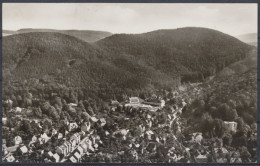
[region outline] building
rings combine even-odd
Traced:
[[[237,130],[237,122],[234,122],[224,121],[224,123],[227,129],[230,131],[236,132]]]
[[[14,162],[15,160],[14,156],[13,155],[9,155],[6,157],[6,161],[9,162]]]
[[[91,117],[90,119],[94,122],[97,122],[99,120],[95,117]]]
[[[37,141],[37,137],[34,135],[32,138],[31,142],[33,143]]]
[[[76,122],[72,122],[74,123],[69,123],[69,131],[71,131],[77,128],[78,128],[78,126]]]
[[[58,133],[58,139],[62,139],[63,138],[63,134],[62,133]]]
[[[48,137],[46,133],[44,133],[40,135],[40,139],[41,137],[44,141],[45,144],[50,138],[51,137]]]
[[[6,139],[2,139],[2,149],[5,148],[6,148]]]
[[[6,117],[2,117],[2,124],[5,125],[7,124],[7,118]]]
[[[77,107],[77,104],[75,103],[69,103],[69,106],[73,107]]]
[[[202,141],[203,137],[202,138],[202,133],[193,133],[192,136],[192,141],[195,142],[200,143]]]
[[[86,153],[88,149],[88,147],[86,143],[84,142],[79,145],[83,150],[83,153]]]
[[[41,138],[38,138],[38,140],[40,144],[44,144],[45,143],[45,139]]]
[[[165,106],[165,102],[164,100],[160,100],[160,102],[150,102],[144,101],[141,99],[137,97],[130,97],[129,99],[129,103],[125,104],[126,107],[129,107],[140,108],[144,110],[156,111],[157,110],[164,107]]]
[[[160,100],[160,102],[146,102],[146,101],[142,103],[153,106],[154,107],[163,108],[165,105],[165,100]]]
[[[27,153],[28,152],[28,148],[24,145],[25,146],[20,147],[19,151],[23,154]]]
[[[69,141],[71,144],[73,150],[75,150],[76,144],[77,146],[76,140],[73,139]]]
[[[72,163],[77,163],[77,161],[74,156],[71,156],[69,159],[69,161],[74,162]]]
[[[44,160],[45,163],[50,163],[52,161],[50,159],[46,158]]]
[[[55,152],[61,155],[67,156],[67,150],[65,146],[63,145],[62,145],[58,147],[57,146]]]
[[[47,154],[49,158],[52,158],[53,154],[50,150]]]
[[[125,106],[138,107],[140,106],[141,102],[139,98],[137,97],[130,97],[129,99],[129,103],[127,104],[125,104]]]
[[[52,136],[56,135],[57,133],[57,129],[56,131],[53,127],[52,132]]]
[[[70,138],[70,140],[75,140],[77,145],[78,144],[79,144],[81,139],[80,138],[80,134],[78,133],[73,134]]]
[[[72,144],[70,141],[66,141],[63,145],[65,147],[66,151],[66,155],[63,156],[65,156],[71,152],[72,152],[73,149]]]
[[[22,143],[22,138],[20,136],[16,136],[14,139],[15,146],[16,145],[18,145]]]
[[[84,150],[81,146],[77,146],[79,147],[74,151],[77,152],[81,155],[83,155],[84,151]]]
[[[82,124],[81,127],[81,131],[88,132],[90,130],[91,126],[90,122],[86,122]]]
[[[226,148],[222,148],[224,147],[220,148],[214,148],[214,150],[217,158],[218,157],[225,157],[228,153],[229,155],[229,153]]]
[[[99,119],[99,120],[101,124],[101,126],[103,126],[107,123],[106,122],[105,118],[103,118]]]
[[[197,156],[196,159],[198,163],[207,163],[208,161],[208,160],[206,155],[201,155],[201,154]]]
[[[77,152],[75,152],[73,156],[74,156],[74,157],[77,161],[78,163],[80,161],[81,157],[81,155]]]
[[[52,157],[53,161],[55,162],[59,162],[60,161],[60,157],[56,152]]]
[[[22,108],[18,107],[17,106],[14,110],[14,112],[16,112],[17,113],[22,111]]]

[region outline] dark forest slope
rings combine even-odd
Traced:
[[[95,87],[115,87],[137,89],[147,87],[154,87],[159,88],[173,86],[180,83],[180,78],[184,81],[202,81],[203,78],[214,74],[230,64],[245,58],[253,47],[246,44],[230,36],[217,31],[203,28],[183,28],[172,30],[160,30],[142,34],[134,35],[119,34],[111,36],[92,44],[83,41],[69,35],[65,35],[60,33],[44,32],[24,33],[3,38],[3,71],[4,81],[22,81],[34,78],[36,82],[43,79],[48,82],[63,84],[74,87],[76,86],[92,88]]]
[[[119,57],[123,53],[139,60],[144,60],[149,65],[161,71],[170,75],[179,74],[185,74],[195,72],[201,74],[205,77],[212,75],[222,69],[226,66],[234,62],[244,58],[252,47],[247,45],[233,37],[214,30],[202,28],[180,28],[182,29],[166,30],[160,30],[142,34],[134,35],[121,34],[111,36],[100,41],[98,41],[98,45],[110,51],[114,54],[120,53]]]

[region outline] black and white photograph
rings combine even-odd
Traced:
[[[10,163],[166,163],[257,163],[257,55],[258,3],[2,3],[2,126],[2,163]]]

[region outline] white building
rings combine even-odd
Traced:
[[[14,162],[15,160],[14,156],[12,155],[10,155],[6,157],[6,161],[9,162]]]
[[[192,136],[192,141],[195,142],[200,143],[202,141],[203,137],[202,138],[202,133],[193,133]]]
[[[21,148],[20,146],[20,150],[22,154],[27,153],[28,152],[28,148],[26,146],[22,146]]]
[[[79,144],[81,139],[80,136],[80,134],[78,133],[76,133],[72,135],[70,139],[71,140],[75,140],[77,145],[78,144]]]
[[[7,118],[6,117],[2,117],[2,124],[5,125],[7,124]]]
[[[69,106],[73,107],[77,107],[77,104],[75,103],[69,103]]]
[[[16,112],[21,112],[22,110],[22,108],[18,107],[17,107],[13,110]]]
[[[77,151],[76,153],[75,151],[74,156],[78,163],[80,161],[81,157],[81,156]]]
[[[78,126],[76,122],[72,123],[69,123],[69,131],[73,130],[74,129],[78,128]]]
[[[64,145],[60,145],[62,146],[56,147],[56,153],[60,154],[61,156],[61,154],[65,156],[67,156],[67,150],[65,146]]]
[[[89,131],[91,127],[91,123],[90,122],[86,122],[82,124],[81,127],[81,131],[85,131],[83,132]]]
[[[18,145],[22,143],[22,138],[20,136],[16,136],[14,139],[15,146],[16,145]]]
[[[54,162],[59,162],[60,160],[60,156],[56,153],[52,156],[54,160]]]
[[[232,120],[232,122],[224,121],[224,123],[227,129],[230,131],[236,132],[237,130],[237,122],[233,122]]]
[[[197,156],[196,159],[198,163],[204,163],[208,162],[208,160],[206,155],[201,155],[201,154]]]
[[[72,162],[75,163],[77,163],[77,161],[74,156],[72,156],[68,159]]]
[[[139,98],[137,97],[130,97],[129,99],[129,103],[127,104],[125,104],[125,106],[136,107],[140,107],[141,103]]]
[[[164,100],[160,100],[160,102],[150,102],[144,101],[141,99],[137,97],[130,97],[129,99],[129,103],[125,104],[126,107],[130,106],[128,107],[140,108],[145,110],[156,111],[159,109],[163,108],[165,106],[165,102]]]
[[[77,146],[79,147],[76,149],[76,153],[77,152],[81,155],[83,155],[84,151],[84,150],[81,146]]]

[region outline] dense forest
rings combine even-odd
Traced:
[[[249,54],[253,47],[246,44],[230,36],[214,30],[202,28],[182,28],[173,30],[160,30],[147,33],[134,35],[120,34],[110,36],[95,43],[90,44],[72,36],[51,32],[38,32],[19,34],[5,37],[3,41],[3,75],[4,83],[17,82],[21,83],[25,81],[37,83],[50,83],[57,87],[63,85],[70,87],[81,87],[93,89],[108,87],[125,89],[128,88],[134,90],[148,88],[166,88],[179,86],[181,83],[202,81],[206,78],[215,74],[232,63],[243,59]]]

